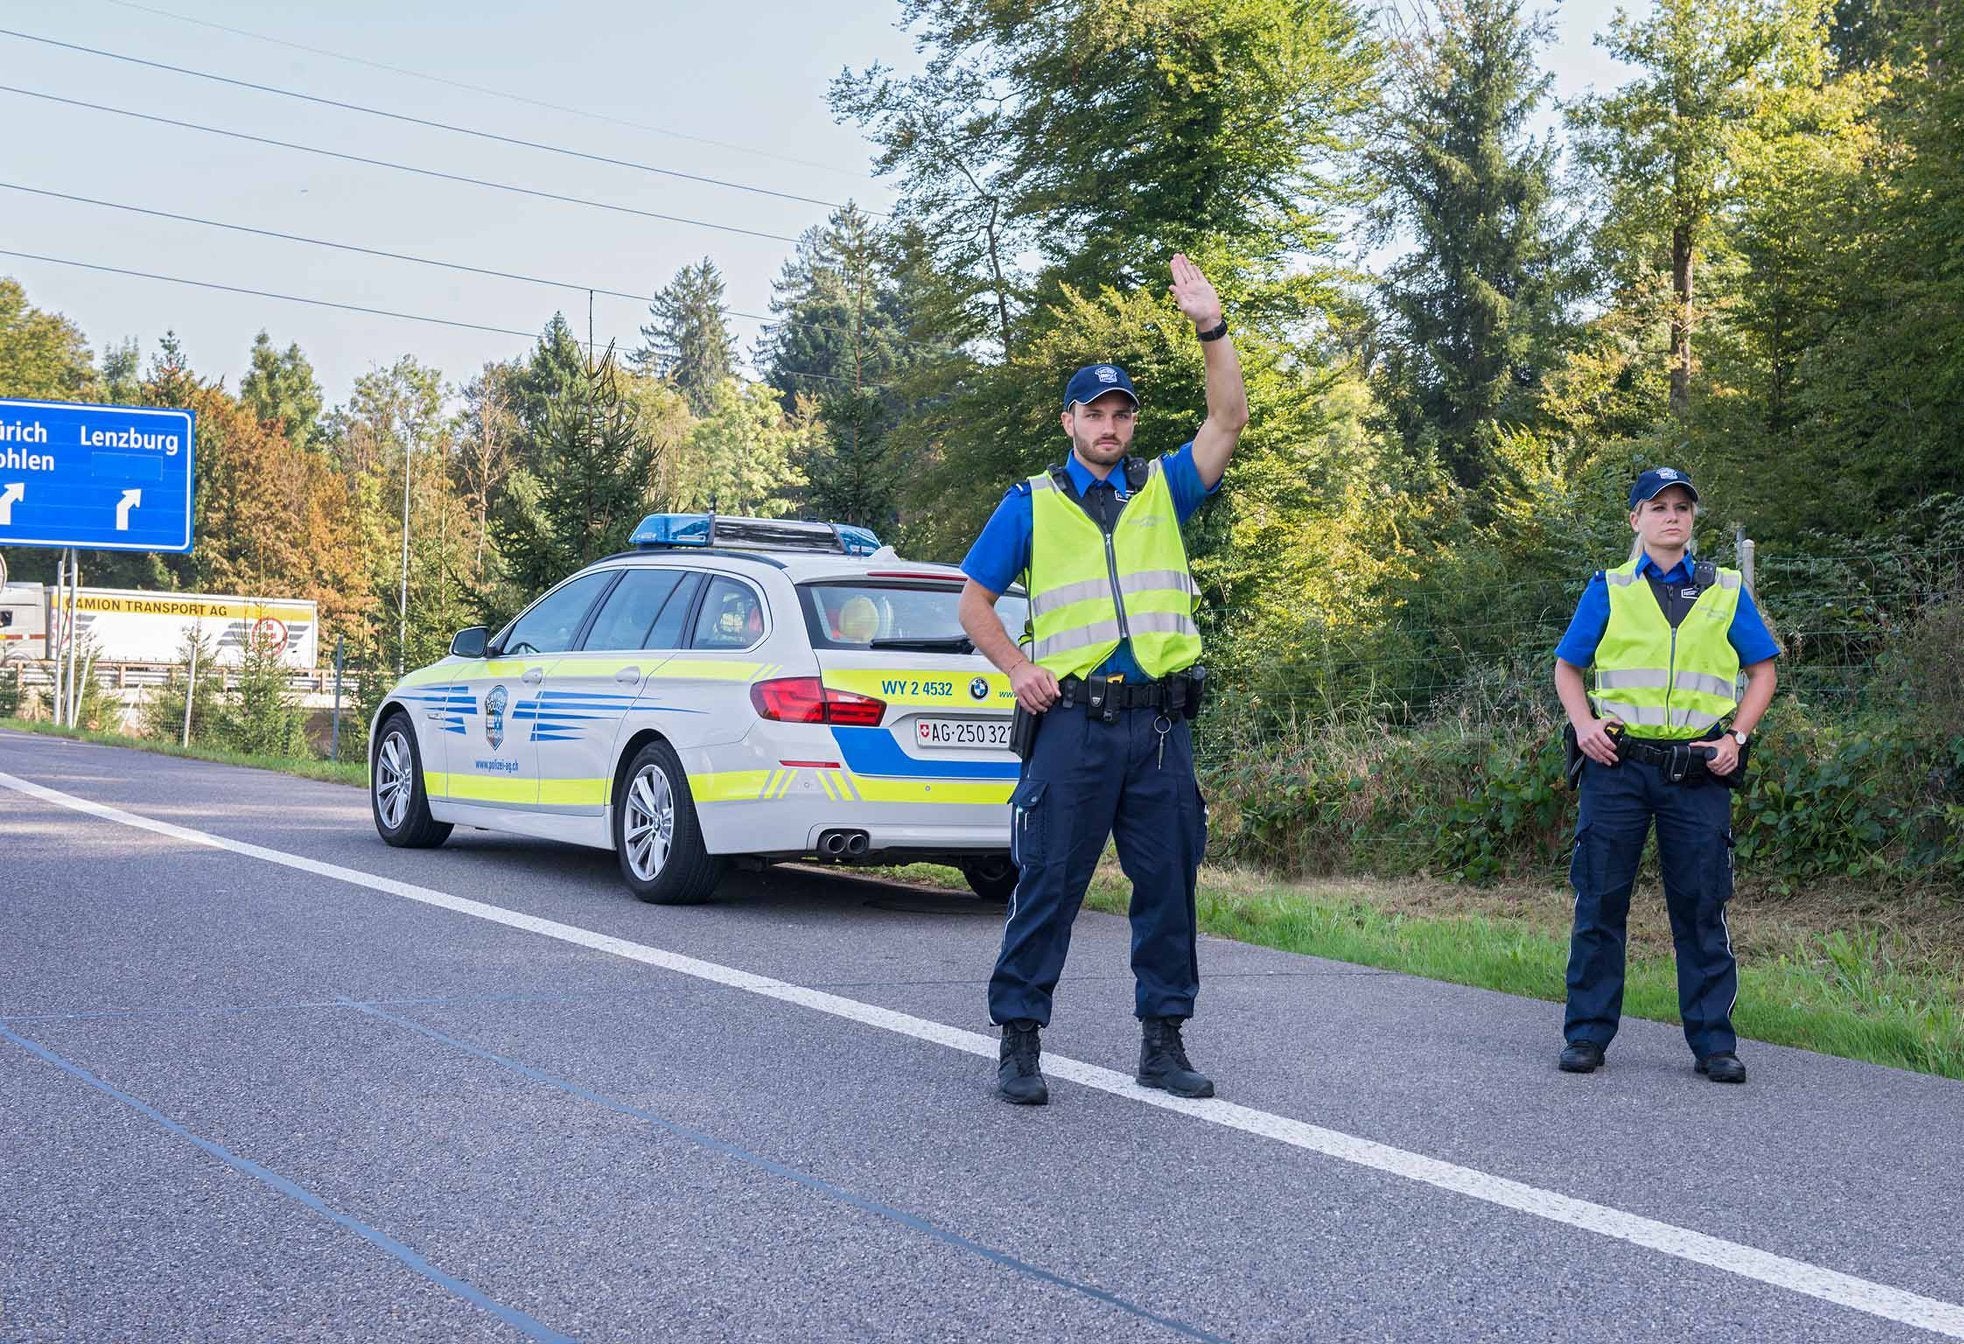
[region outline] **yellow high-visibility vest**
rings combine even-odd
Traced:
[[[1632,737],[1686,739],[1702,735],[1736,709],[1740,663],[1728,636],[1743,586],[1740,571],[1722,568],[1698,596],[1680,625],[1673,629],[1635,560],[1606,574],[1611,616],[1595,655],[1595,696],[1599,716],[1620,720]]]
[[[1154,679],[1185,669],[1199,660],[1202,642],[1193,615],[1198,590],[1190,575],[1177,512],[1160,460],[1150,464],[1145,484],[1127,500],[1110,536],[1048,474],[1030,477],[1033,528],[1030,565],[1027,577],[1034,644],[1030,657],[1059,677],[1090,675],[1128,638],[1138,666]]]

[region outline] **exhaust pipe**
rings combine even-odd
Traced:
[[[870,839],[864,831],[829,830],[821,833],[816,848],[819,856],[836,859],[863,857],[870,849]]]

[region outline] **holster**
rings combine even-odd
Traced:
[[[1008,749],[1021,760],[1029,760],[1041,715],[1030,712],[1019,703],[1014,708]]]
[[[1711,748],[1696,743],[1672,744],[1669,750],[1669,757],[1663,767],[1666,778],[1671,784],[1683,784],[1696,782],[1710,776],[1707,767],[1710,756]]]
[[[1207,691],[1207,669],[1201,665],[1195,665],[1173,676],[1168,683],[1168,700],[1166,711],[1169,717],[1176,715],[1190,721],[1197,718],[1204,704]]]
[[[1579,748],[1579,742],[1573,723],[1564,723],[1562,737],[1564,756],[1564,777],[1568,787],[1572,790],[1579,790],[1579,781],[1586,758]]]
[[[1731,790],[1742,791],[1746,788],[1752,744],[1750,740],[1739,749],[1738,762],[1733,772],[1728,776],[1711,776],[1712,780]]]

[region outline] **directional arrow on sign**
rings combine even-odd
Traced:
[[[129,531],[129,516],[131,509],[141,503],[141,489],[131,489],[123,492],[116,509],[115,531]]]
[[[0,526],[10,525],[12,506],[24,498],[24,483],[14,482],[0,489]]]

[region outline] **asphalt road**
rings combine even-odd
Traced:
[[[1190,1048],[1224,1101],[1174,1105],[1123,1080],[1137,1053],[1123,921],[1087,913],[1049,1034],[1053,1104],[1040,1110],[995,1102],[984,990],[1001,912],[968,898],[789,870],[732,879],[716,905],[641,906],[616,881],[611,855],[466,831],[428,853],[383,847],[359,791],[268,774],[0,732],[0,1340],[970,1340],[1922,1340],[1964,1336],[1964,1085],[1748,1042],[1749,1085],[1730,1089],[1697,1079],[1676,1028],[1629,1021],[1598,1076],[1559,1075],[1556,1006],[1208,939]]]

